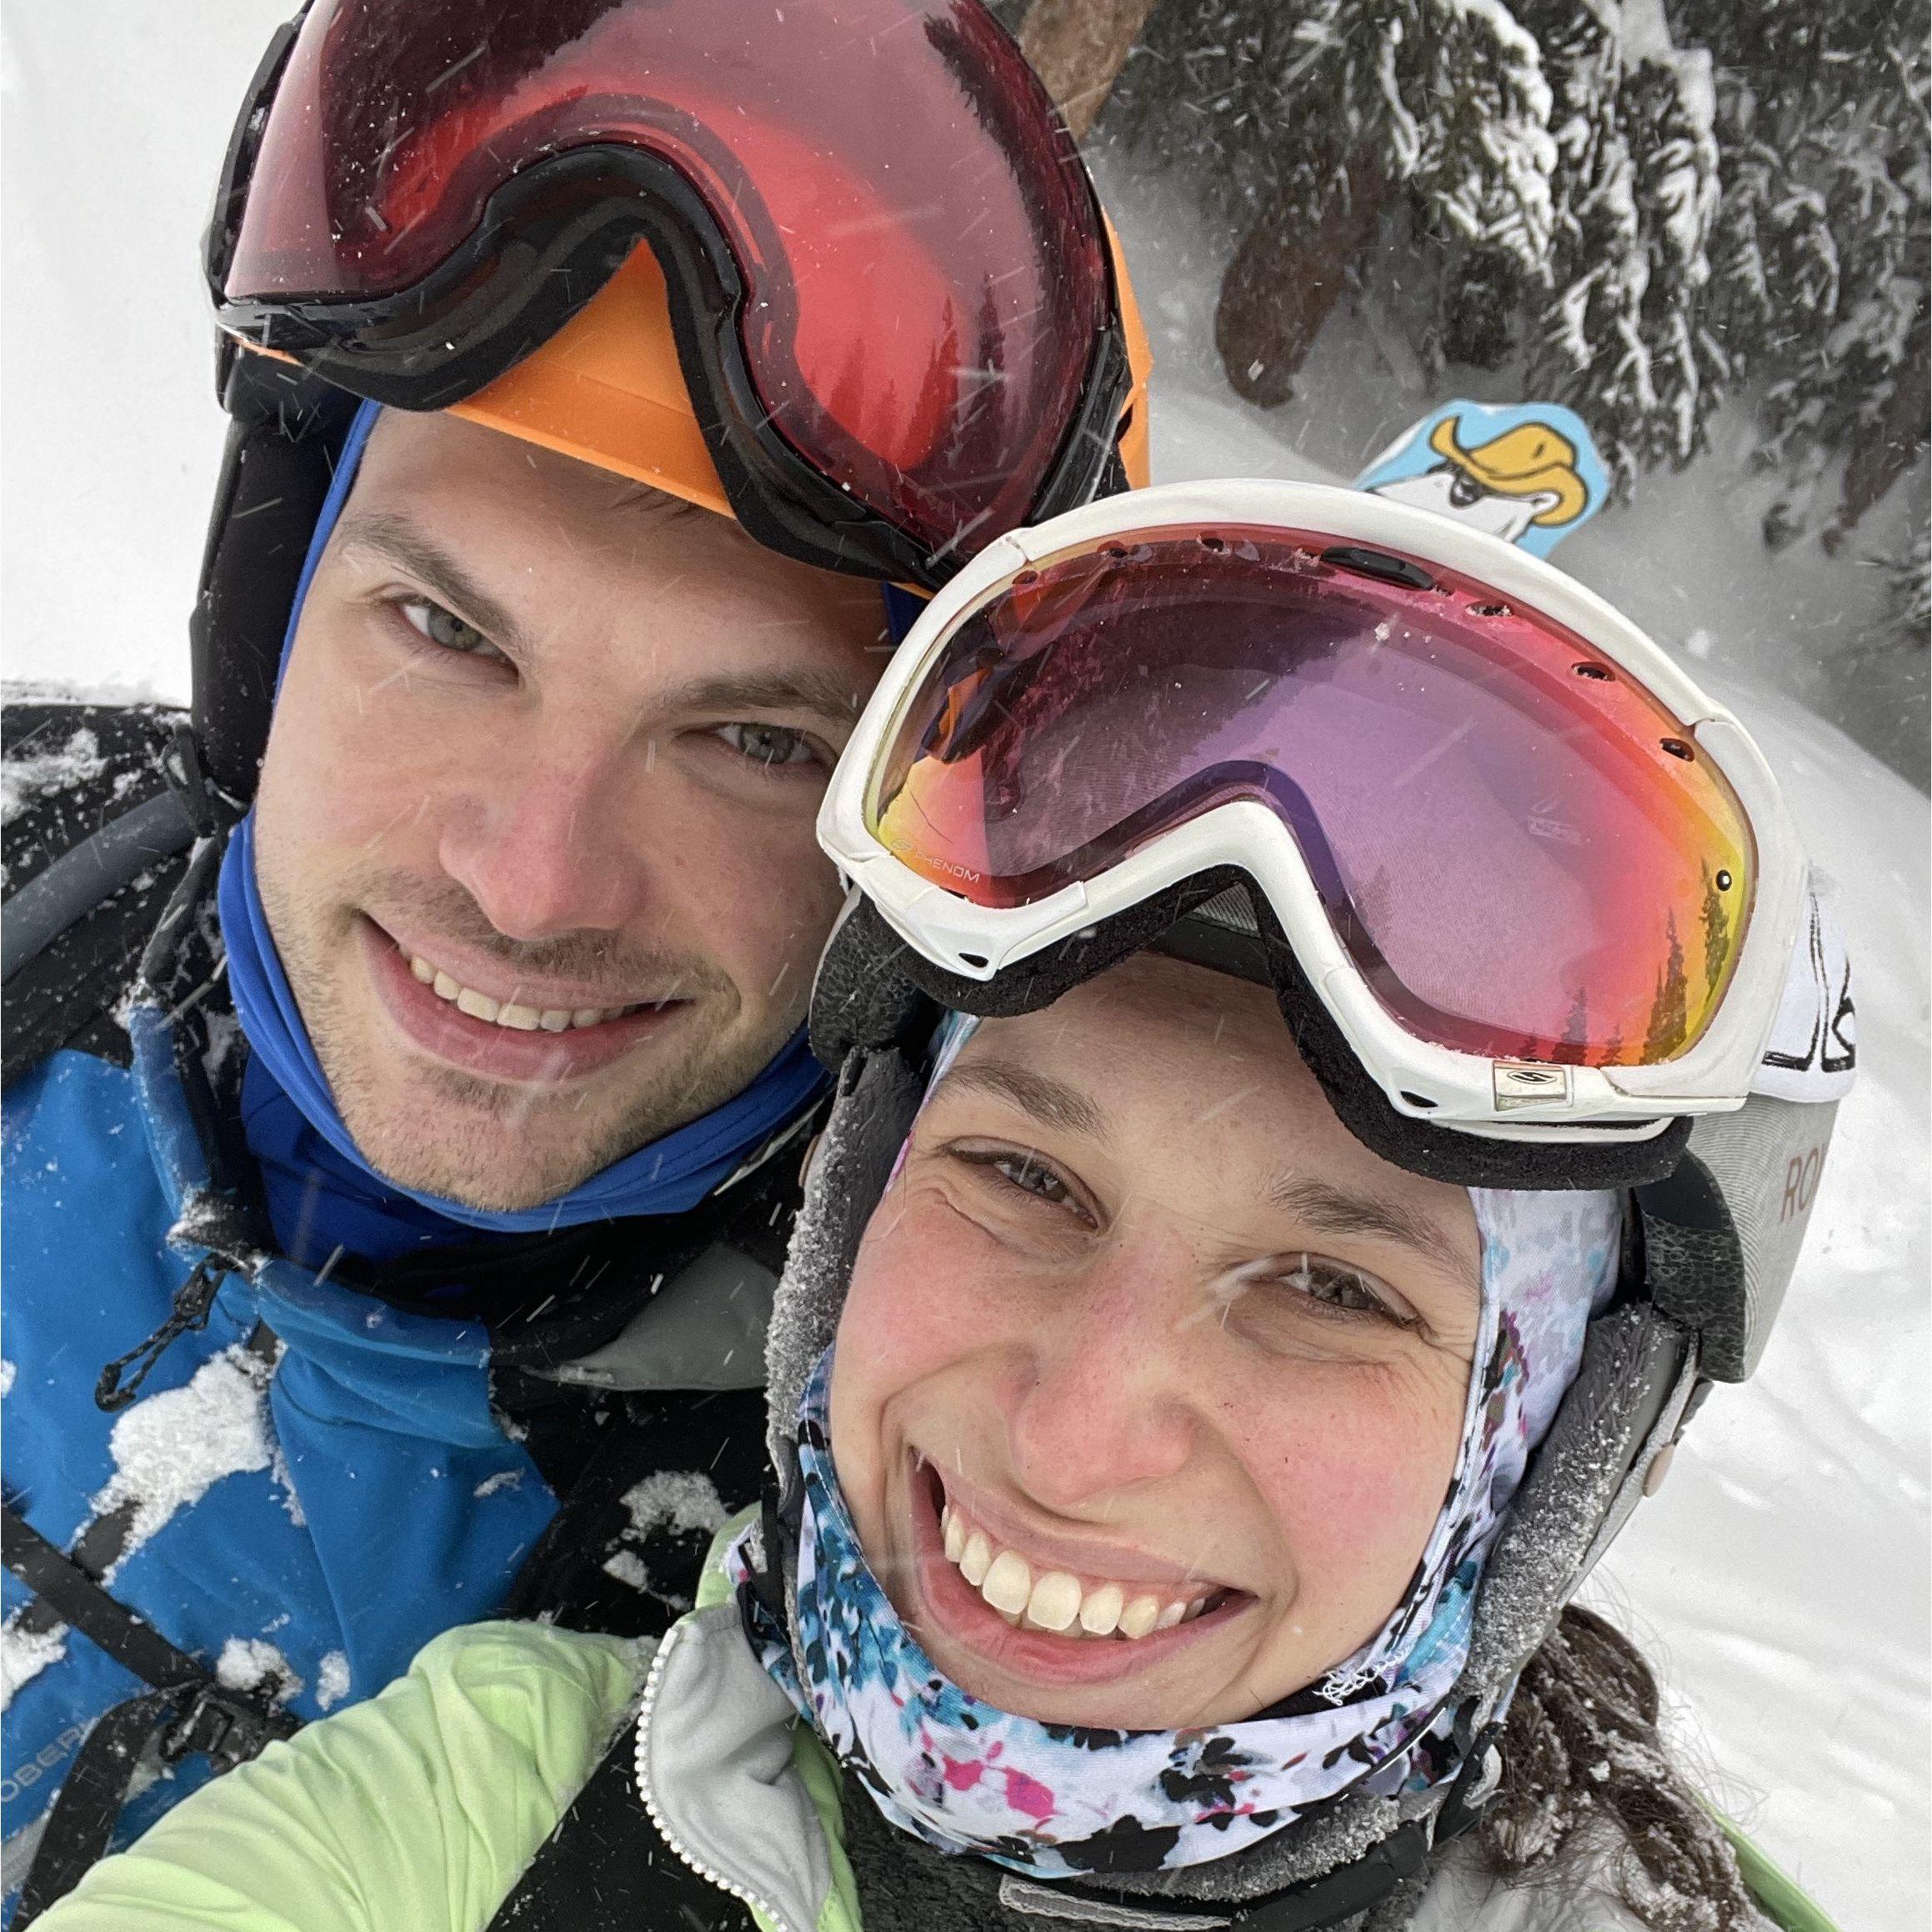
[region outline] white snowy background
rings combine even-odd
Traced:
[[[1806,548],[1769,559],[1757,537],[1767,486],[1747,475],[1748,419],[1720,423],[1714,456],[1682,477],[1660,478],[1566,543],[1557,560],[1627,608],[1747,719],[1779,773],[1817,864],[1834,886],[1854,950],[1864,1078],[1842,1113],[1806,1259],[1761,1372],[1748,1387],[1719,1389],[1695,1424],[1660,1496],[1641,1509],[1592,1589],[1659,1662],[1681,1745],[1709,1789],[1853,1932],[1926,1924],[1928,1909],[1928,801],[1803,706],[1828,653],[1810,645],[1876,608],[1869,577]],[[188,694],[185,630],[222,435],[198,268],[198,241],[232,116],[284,0],[16,0],[0,18],[4,168],[4,393],[0,616],[8,681],[181,699]],[[1168,189],[1099,158],[1162,363],[1154,402],[1156,480],[1239,473],[1342,480],[1434,402],[1361,309],[1341,303],[1298,383],[1302,400],[1272,418],[1236,401],[1220,381],[1209,325],[1223,256]]]

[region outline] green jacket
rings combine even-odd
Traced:
[[[859,1888],[846,1854],[838,1769],[749,1652],[718,1557],[736,1524],[720,1534],[693,1609],[661,1642],[598,1638],[536,1624],[487,1624],[451,1631],[425,1647],[408,1674],[373,1699],[314,1724],[177,1806],[128,1852],[100,1863],[40,1924],[55,1932],[483,1932],[620,1732],[640,1714],[638,1757],[652,1819],[671,1849],[748,1904],[764,1932],[863,1932]],[[1407,1932],[1642,1932],[1608,1889],[1589,1884],[1506,1889],[1480,1869],[1464,1840],[1449,1847]],[[1787,1932],[1831,1932],[1824,1916],[1745,1844],[1746,1878]]]

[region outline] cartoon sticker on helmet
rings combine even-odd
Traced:
[[[1457,399],[1429,413],[1390,447],[1356,481],[1357,488],[1439,512],[1543,556],[1594,513],[1608,494],[1608,478],[1587,428],[1574,412],[1556,404],[1534,403],[1494,407]]]

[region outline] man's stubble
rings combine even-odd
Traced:
[[[709,962],[583,934],[525,944],[503,938],[453,881],[443,891],[378,867],[335,882],[325,895],[284,891],[272,866],[258,867],[260,893],[281,961],[340,1114],[365,1159],[393,1184],[488,1211],[514,1211],[554,1200],[627,1155],[714,1109],[742,1091],[778,1052],[802,1017],[784,1009],[750,1038],[738,1024],[743,1002],[736,984]],[[343,997],[343,972],[323,964],[329,958],[360,973],[357,908],[413,909],[433,929],[458,935],[516,971],[621,977],[625,986],[688,1002],[671,1039],[645,1039],[610,1069],[551,1088],[492,1079],[433,1061],[417,1048],[388,1039],[373,987],[360,1005]],[[378,1054],[397,1072],[386,1078],[376,1069]]]

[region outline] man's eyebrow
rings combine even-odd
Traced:
[[[1107,1135],[1107,1123],[1103,1111],[1091,1099],[1062,1082],[1005,1061],[976,1059],[954,1064],[941,1082],[942,1089],[983,1092],[1009,1102],[1044,1124],[1102,1139]]]
[[[522,648],[527,643],[515,616],[478,584],[462,563],[404,517],[390,513],[368,511],[345,516],[337,531],[338,540],[375,551],[408,572],[459,615],[497,643]]]
[[[1289,1176],[1278,1179],[1268,1190],[1270,1201],[1315,1232],[1337,1235],[1364,1235],[1392,1241],[1405,1247],[1479,1291],[1481,1284],[1464,1253],[1432,1219],[1396,1201],[1379,1196],[1354,1194],[1316,1179]]]
[[[731,713],[776,712],[803,713],[843,728],[851,727],[864,702],[864,693],[854,690],[850,682],[833,672],[803,669],[735,674],[726,673],[700,676],[668,689],[656,699],[654,708],[673,713]]]

